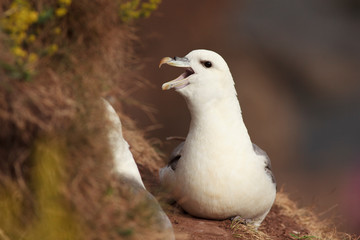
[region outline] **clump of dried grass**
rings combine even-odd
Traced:
[[[253,229],[234,220],[231,225],[231,229],[233,233],[234,237],[242,239],[262,240],[275,239],[311,239],[334,240],[358,240],[359,238],[336,230],[334,223],[329,219],[321,220],[312,210],[305,208],[299,208],[295,202],[289,198],[288,194],[281,190],[277,194],[277,198],[271,211],[258,230]]]
[[[299,208],[295,202],[291,200],[287,194],[282,191],[277,194],[276,204],[280,207],[280,214],[288,216],[295,220],[296,223],[305,228],[309,230],[309,235],[313,236],[317,239],[328,239],[334,240],[355,239],[355,237],[349,234],[337,231],[335,224],[332,221],[332,219],[319,219],[315,212],[309,209],[305,208]]]
[[[272,238],[268,235],[265,233],[244,225],[241,222],[237,221],[232,221],[230,228],[232,230],[233,234],[234,237],[242,239],[261,240],[271,240]]]

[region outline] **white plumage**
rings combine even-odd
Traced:
[[[105,100],[103,100],[106,110],[107,117],[111,124],[110,129],[108,133],[109,142],[114,160],[114,170],[120,175],[128,178],[133,180],[145,189],[145,187],[142,180],[138,169],[132,154],[129,149],[129,145],[125,139],[123,138],[121,121],[113,107]]]
[[[213,219],[224,219],[239,216],[248,223],[258,227],[269,211],[274,201],[276,194],[276,185],[271,170],[270,161],[265,152],[252,143],[242,117],[241,109],[237,98],[233,79],[226,63],[221,56],[214,52],[207,50],[194,50],[185,57],[163,58],[159,65],[166,64],[186,68],[185,72],[175,80],[163,84],[162,88],[165,90],[173,88],[185,98],[191,115],[191,121],[189,131],[184,144],[174,152],[172,158],[167,166],[160,170],[160,177],[161,183],[171,188],[175,199],[189,214],[199,217]]]
[[[108,137],[110,146],[114,160],[114,171],[119,176],[123,183],[128,185],[134,194],[138,194],[138,196],[143,197],[149,202],[148,206],[152,206],[157,222],[157,226],[153,226],[161,232],[162,239],[174,240],[175,238],[171,222],[155,198],[146,189],[140,175],[138,168],[130,151],[127,141],[123,138],[121,122],[116,112],[109,102],[103,99],[106,115],[110,123],[110,127],[108,133]]]

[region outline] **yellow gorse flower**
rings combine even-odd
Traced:
[[[29,12],[27,18],[28,16],[28,22],[31,24],[37,21],[38,20],[38,16],[39,16],[38,12],[34,11],[31,11]]]
[[[28,54],[27,53],[25,50],[18,46],[17,46],[13,48],[12,47],[12,52],[13,52],[15,56],[20,57],[24,57]]]
[[[58,51],[58,45],[57,44],[53,44],[49,46],[47,50],[49,55],[53,55],[54,53]]]
[[[61,32],[61,28],[59,27],[57,27],[53,29],[54,34],[59,35]]]
[[[67,11],[67,9],[63,7],[59,7],[61,8],[57,8],[55,11],[56,16],[61,17],[65,15],[66,15]]]
[[[70,5],[72,1],[70,0],[59,0],[58,2],[61,4],[69,6]]]
[[[38,55],[34,53],[30,53],[28,57],[28,62],[31,63],[35,63],[38,59]]]
[[[141,4],[140,0],[131,0],[120,5],[120,16],[123,22],[128,22],[134,19],[141,18],[145,18],[149,17],[154,10],[156,10],[161,2],[161,0],[150,0],[147,2],[142,2]]]
[[[36,40],[36,36],[34,34],[30,34],[27,39],[27,42],[31,42],[30,43],[35,41]]]

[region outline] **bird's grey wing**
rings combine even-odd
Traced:
[[[256,145],[257,144],[252,143],[254,152],[259,156],[263,156],[265,160],[265,170],[267,173],[271,178],[274,184],[276,184],[276,181],[273,173],[272,172],[271,160],[270,159],[266,152]]]
[[[184,146],[184,142],[181,142],[172,152],[168,160],[168,161],[167,165],[159,170],[159,176],[161,184],[166,188],[170,189],[174,189],[177,185],[176,180],[175,173],[177,166],[178,162],[181,158],[182,150]]]
[[[178,162],[181,157],[181,154],[185,141],[183,141],[174,149],[170,156],[169,161],[167,166],[171,168],[174,172],[176,168]]]

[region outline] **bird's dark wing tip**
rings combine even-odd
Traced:
[[[168,167],[171,167],[172,170],[175,171],[177,166],[177,164],[180,158],[181,158],[181,154],[185,141],[183,141],[174,149],[170,156],[168,163]]]
[[[175,171],[177,166],[177,164],[179,160],[181,157],[181,155],[177,155],[177,156],[170,160],[169,164],[168,162],[168,167],[171,167],[172,170]]]

